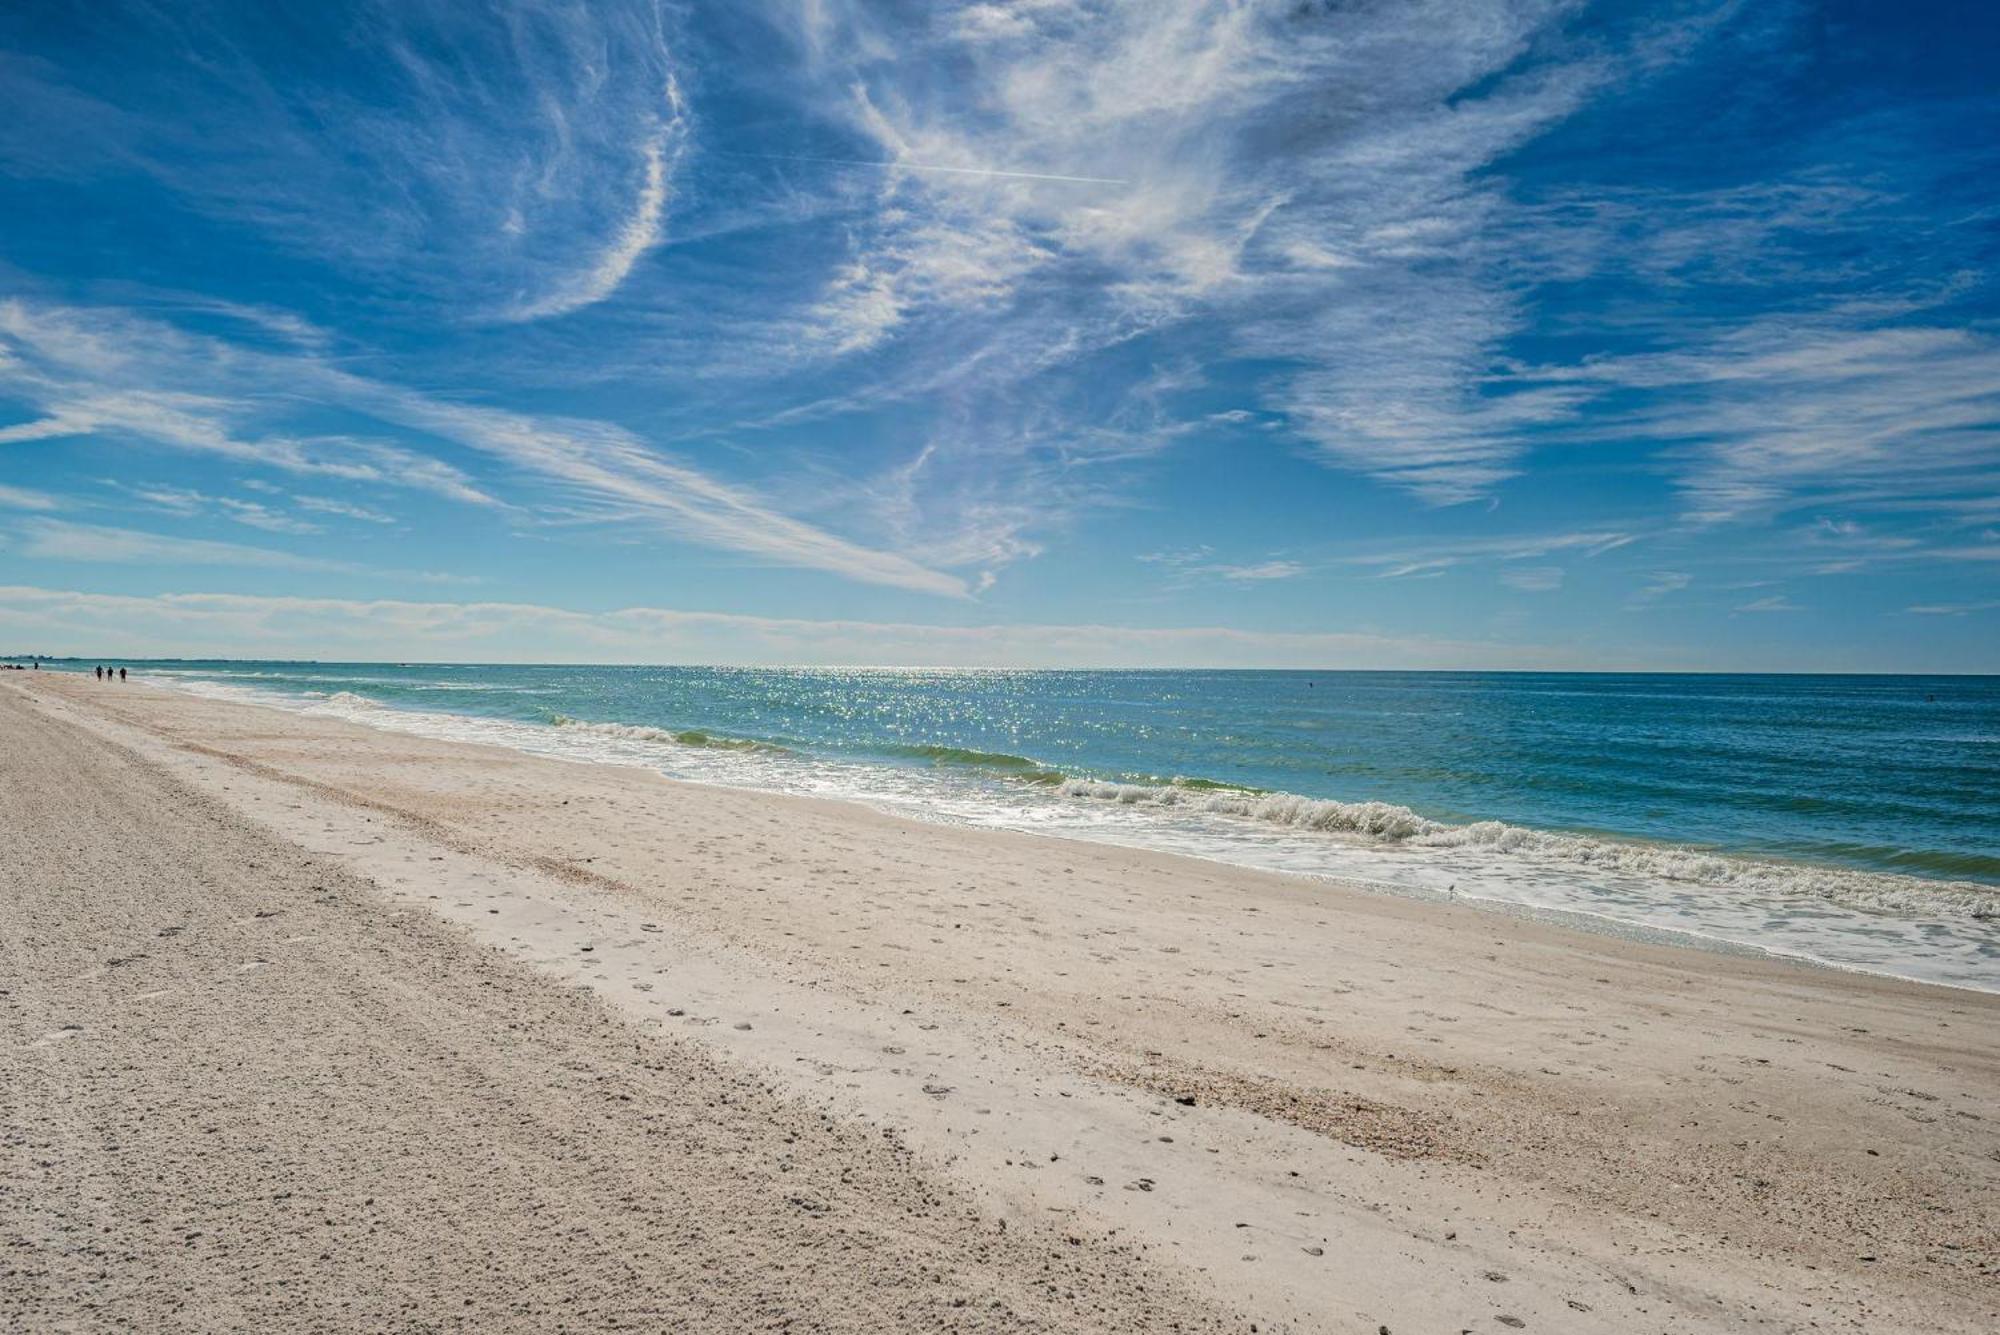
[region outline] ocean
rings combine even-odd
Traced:
[[[348,664],[178,661],[142,664],[140,675],[159,684],[438,737],[485,741],[549,756],[645,767],[676,779],[849,800],[921,819],[1022,830],[1167,851],[1304,875],[1355,880],[1398,894],[1454,896],[1917,979],[2000,992],[2000,678],[1253,671],[1010,671]]]

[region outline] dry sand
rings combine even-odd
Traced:
[[[1991,1331],[2000,1319],[2000,998],[1666,946],[1126,849],[908,822],[850,806],[671,783],[640,769],[577,765],[47,672],[0,678],[0,1091],[9,1155],[0,1187],[0,1318],[24,1329],[929,1329],[1417,1331]]]

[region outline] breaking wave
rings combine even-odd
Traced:
[[[912,745],[892,745],[878,748],[885,754],[926,761],[932,764],[993,772],[1019,781],[1054,785],[1063,782],[1066,776],[1030,758],[1007,753],[991,752],[942,745],[916,744]]]
[[[785,753],[788,748],[760,740],[734,737],[695,729],[673,730],[646,726],[578,720],[562,714],[552,714],[549,721],[555,726],[577,732],[626,740],[665,743],[713,750]]]
[[[1061,796],[1141,807],[1167,807],[1246,818],[1292,828],[1412,848],[1485,850],[1569,864],[1622,875],[1787,896],[1815,897],[1865,911],[1932,917],[2000,918],[2000,889],[1972,882],[1936,880],[1728,856],[1693,847],[1620,841],[1520,827],[1493,820],[1458,825],[1431,819],[1401,805],[1376,801],[1350,803],[1286,793],[1222,789],[1180,780],[1169,784],[1139,784],[1066,777],[1055,789]]]

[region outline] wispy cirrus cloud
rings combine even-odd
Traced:
[[[194,489],[157,484],[117,484],[117,488],[146,506],[185,518],[209,515],[272,533],[298,535],[315,534],[322,531],[321,526],[288,513],[272,504],[240,497],[210,495]]]
[[[294,505],[306,511],[380,525],[391,525],[397,522],[396,517],[378,510],[338,499],[307,494],[293,494],[289,498]]]
[[[1727,3],[1678,5],[1577,25],[1581,4],[1259,5],[1210,1],[906,5],[834,0],[773,15],[801,50],[803,121],[877,164],[836,172],[850,250],[808,308],[805,347],[862,360],[864,384],[771,417],[873,412],[905,396],[950,402],[969,421],[1032,399],[1052,406],[1071,435],[1089,400],[1064,380],[1125,344],[1167,336],[1255,366],[1260,407],[1317,458],[1439,506],[1495,497],[1536,449],[1609,444],[1664,453],[1694,523],[1714,522],[1859,489],[1879,501],[1960,494],[1971,472],[1991,465],[1990,340],[1924,314],[1921,278],[1901,252],[1867,238],[1920,225],[1938,254],[1974,253],[1910,202],[1925,181],[1898,177],[1896,117],[1824,131],[1823,161],[1789,162],[1763,180],[1659,184],[1514,180],[1509,164],[1540,141],[1703,53],[1711,34],[1782,45],[1796,15]],[[993,462],[992,432],[946,425],[924,440],[924,472],[939,479]],[[1606,317],[1595,329],[1561,324],[1561,302],[1582,282],[1598,282]],[[1582,330],[1591,342],[1548,366],[1520,358],[1517,341]],[[1939,284],[1932,304],[1971,280]],[[1934,170],[1978,172],[1969,158]]]
[[[171,448],[232,459],[240,463],[303,475],[417,490],[469,505],[496,506],[500,504],[458,467],[386,441],[343,436],[317,436],[242,429],[257,415],[250,400],[226,395],[199,395],[173,390],[129,389],[71,383],[45,401],[55,414],[32,425],[36,430],[13,440],[43,440],[97,434],[143,439]],[[40,386],[17,382],[29,397]],[[0,302],[0,323],[4,323],[5,304]],[[0,388],[7,384],[0,368]]]
[[[62,508],[62,502],[54,496],[32,489],[0,484],[0,508],[31,511],[51,511]]]
[[[1904,609],[1909,614],[1932,616],[1963,616],[2000,609],[2000,600],[1985,600],[1976,602],[1916,604]]]
[[[668,73],[664,96],[666,112],[641,147],[642,179],[629,216],[595,261],[542,295],[507,310],[505,319],[524,321],[566,314],[606,299],[622,285],[642,256],[661,242],[671,174],[684,145],[686,106],[677,81]]]
[[[1202,317],[1217,322],[1219,351],[1288,368],[1265,385],[1265,403],[1331,464],[1364,472],[1439,504],[1478,498],[1511,474],[1528,430],[1564,418],[1587,393],[1571,386],[1505,386],[1493,376],[1499,344],[1526,322],[1520,299],[1485,238],[1509,200],[1485,168],[1579,110],[1595,93],[1664,59],[1669,28],[1685,44],[1726,8],[1693,9],[1609,45],[1561,44],[1570,3],[1339,7],[1135,0],[1129,3],[933,6],[922,21],[894,4],[833,3],[785,15],[806,54],[815,114],[909,170],[882,174],[873,211],[854,225],[854,254],[811,315],[836,353],[874,350],[916,327],[935,337],[940,366],[962,383],[1002,385]],[[912,389],[933,384],[930,358],[919,353],[895,375]],[[940,62],[958,72],[948,85],[927,75]],[[978,335],[961,334],[958,317],[975,313]]]
[[[1309,568],[1300,562],[1282,559],[1275,559],[1246,565],[1223,565],[1215,567],[1215,571],[1221,578],[1234,582],[1263,582],[1296,578],[1307,573]]]
[[[1566,571],[1560,566],[1530,566],[1502,570],[1499,577],[1502,584],[1521,592],[1539,593],[1559,591],[1563,587]]]
[[[1468,588],[1567,596],[1497,600],[1520,625],[1596,599],[1726,617],[1747,575],[1832,615],[1816,579],[1916,580],[2000,557],[1989,207],[1991,80],[1905,79],[1930,59],[1895,18],[1870,31],[1902,54],[1862,72],[1812,32],[1810,7],[1702,0],[1604,7],[1577,0],[824,0],[721,5],[363,2],[272,25],[228,9],[87,6],[0,16],[0,185],[13,205],[0,320],[0,475],[88,504],[107,443],[208,499],[176,513],[214,538],[259,528],[314,552],[366,522],[383,541],[423,540],[442,500],[472,532],[505,526],[563,562],[591,543],[690,542],[738,560],[958,599],[1001,582],[1017,611],[1105,550],[1213,547],[1147,582],[1194,601],[1231,589],[1299,607],[1308,575],[1397,614]],[[87,236],[41,216],[42,194],[103,219]],[[1944,582],[1894,605],[1976,603],[1980,591]],[[1583,563],[1643,535],[1642,554]],[[621,562],[625,588],[655,567]]]
[[[316,558],[279,550],[214,540],[177,537],[124,528],[34,518],[15,527],[20,554],[38,559],[95,563],[179,566],[227,566],[335,573],[357,573],[368,569],[354,563]]]
[[[301,437],[277,428],[304,394],[495,462],[571,496],[616,505],[675,535],[710,547],[868,582],[959,598],[968,592],[965,579],[900,554],[856,543],[774,509],[751,492],[674,459],[622,426],[601,420],[534,415],[459,402],[358,375],[310,354],[245,349],[121,312],[47,306],[13,300],[0,302],[0,338],[13,354],[0,368],[0,389],[36,404],[46,415],[42,438],[89,433],[121,435],[289,472],[424,489],[462,502],[490,506],[498,503],[460,467],[407,445],[340,437]]]
[[[134,171],[150,177],[196,213],[259,233],[294,254],[370,281],[382,298],[476,318],[496,311],[522,321],[569,313],[610,296],[659,237],[683,126],[669,9],[653,0],[554,5],[508,0],[476,8],[422,3],[326,7],[297,13],[285,25],[233,24],[182,6],[138,6],[52,18],[48,48],[91,50],[91,61],[6,57],[0,65],[12,113],[0,125],[0,170],[67,181]]]
[[[272,547],[162,534],[143,530],[35,517],[0,532],[21,555],[41,560],[150,567],[218,567],[375,577],[440,585],[476,585],[481,578],[445,571],[398,569],[298,553]]]
[[[1517,534],[1423,544],[1396,544],[1342,558],[1346,563],[1373,568],[1385,579],[1439,575],[1456,566],[1476,562],[1521,562],[1568,554],[1592,559],[1640,541],[1642,534],[1618,529],[1592,529]],[[1553,567],[1535,567],[1543,571]]]
[[[1175,586],[1215,581],[1237,584],[1257,584],[1296,579],[1312,573],[1315,567],[1305,562],[1285,557],[1273,556],[1263,560],[1234,562],[1217,560],[1213,548],[1202,546],[1193,548],[1169,549],[1136,555],[1135,560],[1162,568]]]
[[[334,373],[332,382],[347,392],[348,401],[407,426],[482,452],[587,497],[629,507],[669,531],[709,547],[738,552],[793,566],[825,571],[856,580],[948,596],[965,596],[968,587],[962,577],[932,568],[900,553],[869,548],[774,510],[748,490],[717,479],[655,451],[632,431],[611,423],[590,420],[537,417],[491,408],[459,404]]]
[[[1250,583],[1296,579],[1318,570],[1358,568],[1369,577],[1387,580],[1438,578],[1460,567],[1497,566],[1501,583],[1524,592],[1550,592],[1562,587],[1566,567],[1546,563],[1552,558],[1575,557],[1590,560],[1640,541],[1640,534],[1611,528],[1514,534],[1420,544],[1393,541],[1369,543],[1364,550],[1346,549],[1305,559],[1274,555],[1262,561],[1220,561],[1211,547],[1171,548],[1139,555],[1134,559],[1166,569],[1177,582],[1208,580]]]
[[[86,424],[90,419],[81,411],[65,410],[56,416],[0,427],[0,445],[77,435],[90,428]]]
[[[1635,593],[1628,603],[1629,607],[1644,607],[1687,588],[1695,581],[1692,574],[1679,571],[1655,571],[1648,578],[1647,583]]]
[[[1595,429],[1664,442],[1690,520],[1701,525],[1780,514],[1833,501],[1860,508],[1893,502],[1908,510],[1930,497],[1949,510],[2000,470],[2000,341],[1974,330],[1922,325],[1882,325],[1867,314],[1834,312],[1807,319],[1762,321],[1676,351],[1590,359],[1577,366],[1529,373],[1529,378],[1601,395],[1621,394],[1630,405],[1596,418]]]

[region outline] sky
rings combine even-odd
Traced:
[[[1651,0],[789,0],[98,4],[0,8],[0,653],[448,660],[1992,672],[2000,650],[2000,8],[1934,0]]]

